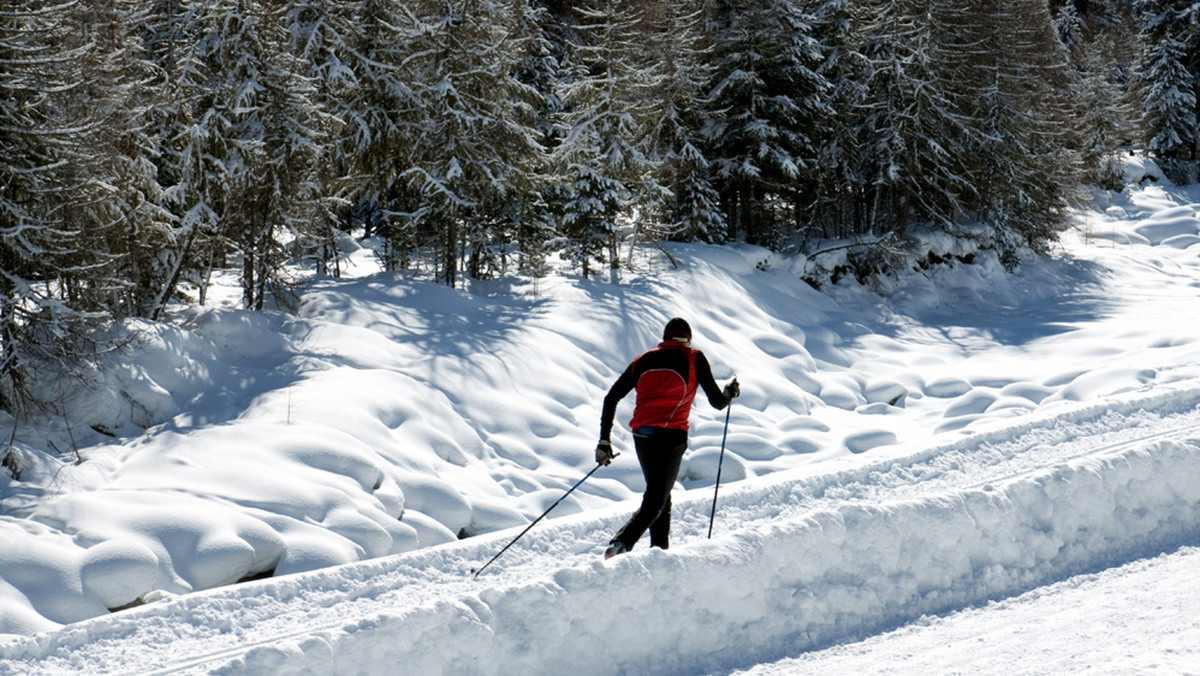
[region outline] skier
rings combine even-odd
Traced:
[[[720,410],[741,393],[736,377],[722,390],[713,378],[709,362],[701,351],[690,347],[692,333],[688,322],[678,316],[666,323],[662,341],[657,347],[637,357],[627,368],[609,390],[604,400],[600,428],[600,440],[594,454],[599,465],[608,465],[614,457],[610,436],[618,402],[636,388],[636,405],[630,427],[633,433],[636,453],[647,485],[639,508],[610,542],[605,554],[605,559],[630,551],[646,530],[650,531],[652,547],[668,548],[671,504],[670,492],[675,483],[687,445],[688,415],[698,387],[703,389],[710,404]]]

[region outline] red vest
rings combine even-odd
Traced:
[[[688,420],[691,406],[697,391],[695,361],[698,351],[675,341],[661,343],[658,349],[681,349],[686,351],[688,366],[688,376],[686,384],[677,371],[667,368],[649,369],[639,377],[636,386],[636,404],[630,427],[634,431],[641,427],[648,426],[688,430]]]

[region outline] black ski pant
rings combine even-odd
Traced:
[[[613,541],[621,541],[629,551],[646,531],[650,530],[651,546],[666,549],[669,544],[669,535],[671,516],[671,491],[677,479],[683,456],[687,448],[687,430],[651,427],[641,427],[634,434],[636,452],[645,480],[646,486],[640,506],[625,526],[618,532]]]

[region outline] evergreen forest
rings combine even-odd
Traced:
[[[621,247],[667,241],[742,242],[805,255],[832,241],[857,243],[861,269],[880,272],[914,227],[936,228],[1016,263],[1024,252],[1046,252],[1085,190],[1123,188],[1122,153],[1147,154],[1178,184],[1196,182],[1200,77],[1200,1],[1151,0],[9,0],[0,11],[0,410],[17,413],[30,404],[26,384],[34,368],[61,367],[102,346],[96,333],[118,319],[162,320],[170,303],[204,304],[214,271],[237,269],[244,308],[289,307],[298,269],[337,277],[343,238],[375,238],[384,270],[415,270],[450,286],[512,274],[545,275],[549,260],[563,261],[585,277],[621,267]]]

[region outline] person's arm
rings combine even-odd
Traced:
[[[728,405],[732,398],[726,394],[714,379],[709,362],[703,353],[696,354],[695,365],[696,375],[699,386],[703,389],[708,400],[712,406],[719,410],[723,409]]]
[[[618,403],[636,386],[636,379],[634,375],[634,367],[631,363],[610,389],[604,399],[600,427],[600,441],[609,441]]]

